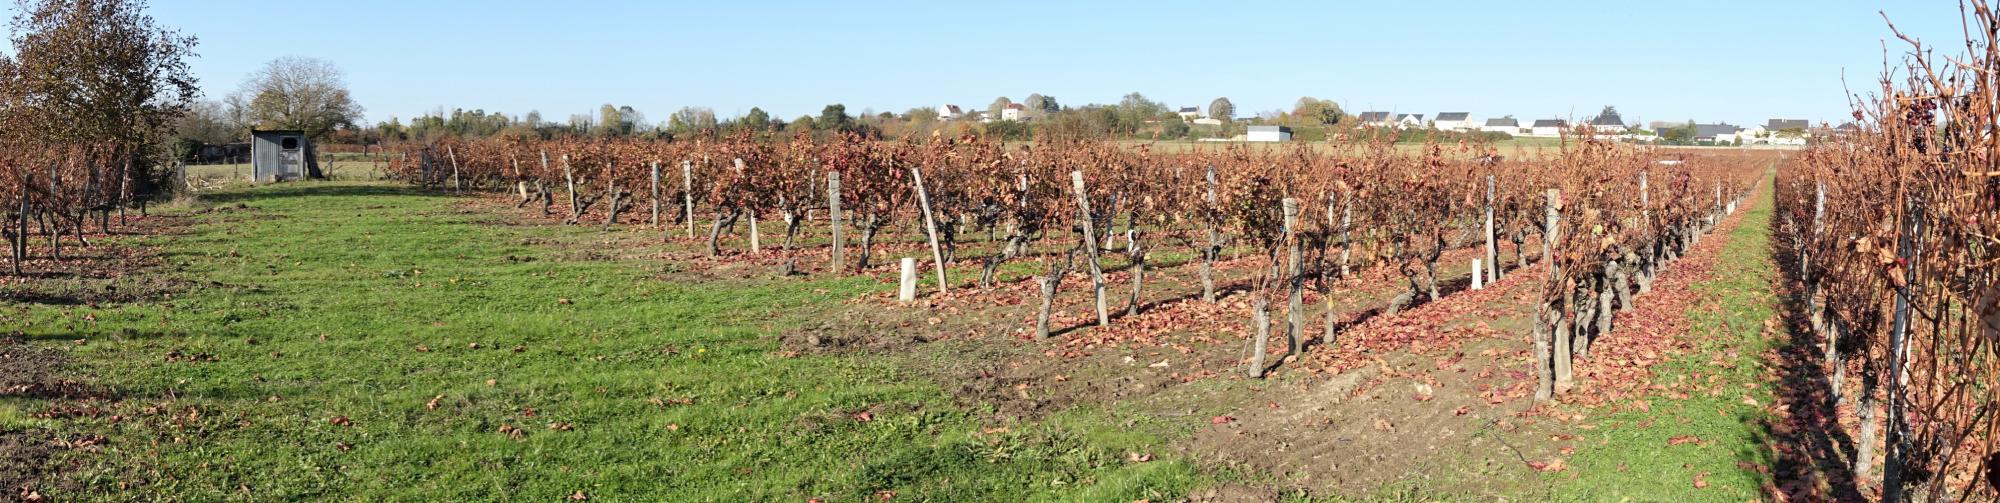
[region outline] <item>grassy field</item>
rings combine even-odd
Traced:
[[[11,316],[31,340],[73,341],[72,359],[114,395],[103,404],[111,413],[55,422],[10,412],[7,427],[39,426],[108,437],[102,453],[65,452],[70,490],[44,490],[58,500],[129,500],[128,486],[166,500],[283,500],[329,498],[453,501],[496,500],[550,501],[578,494],[639,501],[859,500],[887,490],[918,499],[1123,501],[1172,498],[1204,480],[1182,461],[1140,462],[1129,456],[1161,443],[1085,412],[1007,429],[986,424],[980,410],[954,407],[940,388],[873,357],[782,356],[769,335],[874,285],[864,280],[724,283],[676,281],[655,262],[563,259],[571,246],[587,246],[599,231],[576,228],[498,226],[452,208],[452,200],[383,184],[289,184],[208,194],[206,203],[242,208],[200,215],[191,234],[159,238],[174,274],[216,282],[165,301],[112,307],[30,306]]]

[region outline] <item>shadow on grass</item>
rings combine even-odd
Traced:
[[[1867,501],[1847,462],[1855,457],[1855,442],[1838,421],[1838,408],[1841,400],[1825,371],[1823,354],[1814,350],[1824,343],[1812,331],[1804,290],[1794,289],[1787,295],[1782,295],[1781,315],[1786,336],[1779,351],[1783,384],[1776,391],[1782,403],[1790,406],[1790,416],[1759,420],[1766,444],[1791,445],[1791,449],[1778,449],[1773,465],[1773,477],[1778,484],[1794,484],[1785,490],[1831,487],[1831,495],[1805,494],[1809,499],[1830,498],[1839,501]],[[1784,246],[1774,246],[1773,257],[1777,262],[1781,281],[1788,285],[1801,285],[1798,270],[1784,264],[1798,264],[1798,257]],[[1770,456],[1757,453],[1745,456],[1747,462]],[[1854,349],[1842,347],[1842,355]],[[1774,424],[1773,419],[1791,424]]]
[[[233,189],[204,194],[199,197],[205,201],[218,204],[228,204],[281,198],[314,197],[336,198],[343,197],[394,196],[435,197],[451,197],[451,194],[417,187],[384,183],[368,183],[300,181]]]

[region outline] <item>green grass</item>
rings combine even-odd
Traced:
[[[1553,476],[1559,483],[1554,493],[1565,499],[1580,501],[1740,501],[1758,499],[1769,476],[1738,464],[1766,467],[1771,465],[1763,422],[1769,415],[1762,407],[1741,402],[1746,395],[1761,404],[1772,403],[1772,384],[1763,380],[1760,354],[1782,342],[1763,338],[1764,321],[1777,315],[1777,299],[1773,289],[1776,272],[1770,259],[1771,194],[1762,189],[1722,250],[1711,278],[1693,286],[1703,300],[1688,313],[1694,334],[1714,334],[1695,338],[1699,343],[1694,353],[1655,367],[1656,383],[1672,383],[1681,378],[1720,376],[1721,395],[1695,392],[1685,401],[1659,395],[1649,396],[1651,412],[1631,410],[1598,417],[1596,431],[1579,431],[1578,452],[1571,462],[1574,480],[1566,473]],[[1670,438],[1692,434],[1706,443],[1669,446]],[[1695,475],[1707,472],[1707,488],[1694,487]],[[1718,357],[1731,366],[1718,366],[1710,361]]]
[[[79,372],[117,394],[107,416],[36,422],[19,417],[33,403],[0,402],[0,422],[39,424],[66,435],[101,434],[111,439],[102,453],[62,453],[68,489],[44,488],[57,500],[130,500],[135,493],[166,500],[298,500],[554,501],[580,491],[603,501],[859,500],[892,489],[901,500],[1114,501],[1173,499],[1206,481],[1185,461],[1128,462],[1126,452],[1166,453],[1161,439],[1123,427],[1102,412],[1078,411],[988,434],[984,411],[956,408],[942,388],[880,357],[780,356],[772,335],[874,285],[867,280],[677,280],[657,261],[562,261],[546,241],[588,246],[599,238],[592,227],[500,226],[452,209],[451,199],[380,184],[297,183],[210,192],[208,202],[257,208],[200,215],[190,235],[153,238],[175,273],[210,285],[163,301],[101,307],[25,306],[8,319],[39,344],[69,347]],[[213,355],[213,361],[178,361],[169,355]]]

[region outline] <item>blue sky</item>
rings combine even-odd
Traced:
[[[370,121],[409,117],[441,107],[522,113],[538,109],[550,121],[593,110],[605,103],[634,106],[656,122],[682,106],[707,106],[726,118],[758,106],[782,118],[816,113],[827,103],[844,103],[849,110],[901,111],[948,102],[982,108],[998,96],[1050,95],[1067,105],[1111,103],[1133,90],[1172,106],[1204,106],[1216,96],[1230,97],[1242,115],[1289,107],[1300,95],[1335,99],[1349,111],[1388,110],[1406,113],[1471,112],[1474,117],[1585,117],[1607,104],[1618,106],[1628,121],[1694,120],[1760,124],[1773,116],[1840,122],[1847,114],[1841,76],[1857,89],[1873,89],[1889,32],[1876,11],[1885,10],[1905,31],[1948,46],[1961,41],[1956,2],[1380,2],[786,2],[512,2],[371,1],[307,2],[155,0],[151,10],[158,21],[201,38],[194,69],[209,97],[226,95],[262,63],[287,54],[327,59],[341,67]]]

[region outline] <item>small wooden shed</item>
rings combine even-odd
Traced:
[[[308,177],[321,178],[314,157],[311,142],[303,132],[298,130],[252,130],[252,150],[253,178],[254,182],[273,182],[299,179]]]

